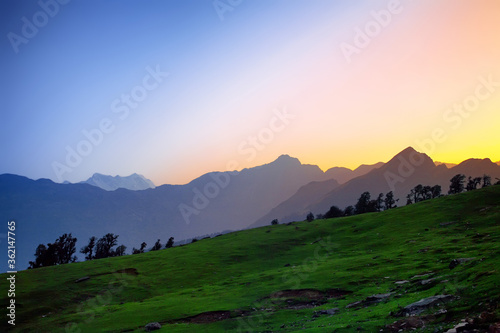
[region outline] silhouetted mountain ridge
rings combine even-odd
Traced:
[[[333,205],[337,206],[342,209],[349,205],[354,205],[362,193],[366,191],[370,192],[373,199],[380,193],[386,193],[393,190],[399,206],[406,204],[406,195],[418,184],[433,186],[439,184],[442,188],[442,193],[446,194],[449,188],[450,180],[453,176],[459,173],[474,177],[478,177],[488,173],[493,179],[500,176],[500,167],[488,159],[469,159],[450,169],[443,165],[436,166],[432,159],[426,154],[417,152],[413,147],[407,147],[386,163],[377,168],[373,169],[368,173],[353,179],[339,186],[333,187],[325,182],[317,186],[318,193],[325,193],[320,199],[298,193],[288,200],[282,203],[252,224],[251,227],[256,227],[268,224],[272,219],[277,219],[282,223],[293,221],[304,220],[308,211],[317,214],[323,214]],[[302,198],[301,205],[296,205],[297,197]]]

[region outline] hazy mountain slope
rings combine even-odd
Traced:
[[[80,246],[91,236],[101,237],[108,231],[119,235],[119,242],[127,245],[129,254],[133,246],[138,247],[142,241],[146,241],[150,247],[159,238],[164,242],[172,236],[179,240],[222,231],[242,229],[294,194],[300,187],[312,181],[324,180],[325,175],[317,166],[303,165],[296,159],[286,156],[282,156],[272,163],[234,173],[227,172],[207,174],[185,185],[165,185],[141,191],[134,191],[123,189],[109,191],[87,184],[57,184],[45,179],[35,181],[27,178],[14,175],[0,175],[0,220],[14,220],[19,222],[17,256],[22,268],[27,266],[38,244],[52,242],[63,233],[71,233],[81,241]]]
[[[118,176],[112,176],[95,173],[94,175],[84,182],[91,185],[96,186],[108,191],[112,191],[121,188],[132,190],[143,190],[156,187],[152,181],[139,174],[135,173],[129,176],[124,177]]]
[[[271,211],[249,226],[251,228],[265,225],[277,217],[283,222],[295,221],[304,219],[309,212],[309,206],[313,203],[320,201],[325,195],[342,184],[352,179],[365,174],[385,164],[380,162],[372,165],[362,165],[354,170],[342,167],[335,167],[326,171],[325,176],[329,179],[321,182],[313,182],[302,187],[292,197],[276,206]]]
[[[444,162],[434,161],[435,165],[437,166],[441,165],[445,165],[447,168],[451,168],[457,166],[457,164],[452,163],[448,163]]]
[[[485,174],[490,175],[493,181],[495,177],[499,177],[500,171],[500,166],[488,159],[469,159],[464,161],[458,165],[450,169],[450,174],[456,175],[460,173],[465,175],[468,177],[481,177]]]
[[[449,169],[444,165],[436,166],[430,157],[416,151],[412,148],[408,147],[379,168],[375,169],[364,175],[353,179],[333,189],[318,200],[305,198],[299,209],[290,209],[287,213],[282,209],[272,211],[253,223],[253,227],[264,225],[276,217],[281,223],[305,219],[304,212],[312,211],[314,214],[325,213],[333,204],[342,209],[349,205],[355,205],[362,192],[369,191],[373,200],[381,193],[386,193],[392,190],[399,201],[397,205],[401,206],[406,204],[406,196],[417,184],[428,185],[441,185],[442,193],[446,194],[449,188],[450,180],[455,174],[461,173],[467,176],[481,176],[488,173],[493,179],[500,176],[500,167],[487,159],[483,160],[471,159],[463,162],[455,167]],[[282,202],[279,207],[296,208],[297,203]]]
[[[378,168],[384,164],[383,162],[379,162],[372,165],[368,165],[362,164],[357,168],[353,170],[343,167],[335,167],[328,169],[325,173],[329,179],[335,179],[339,184],[343,184],[352,179],[363,175],[367,173],[376,168]]]
[[[267,225],[277,216],[282,217],[287,217],[290,212],[296,212],[298,216],[302,216],[297,219],[304,220],[306,217],[309,211],[307,211],[309,202],[316,202],[321,199],[335,188],[339,186],[338,182],[334,179],[320,182],[312,182],[302,187],[290,198],[271,210],[270,212],[251,225],[250,228]]]

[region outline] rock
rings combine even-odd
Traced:
[[[429,279],[420,281],[421,286],[422,285],[426,285],[434,282],[437,280],[434,278]]]
[[[386,328],[391,332],[399,332],[413,330],[424,327],[425,326],[425,322],[422,318],[418,317],[410,317],[397,321],[392,324],[388,325],[386,325]]]
[[[312,317],[315,318],[317,318],[321,316],[322,315],[332,315],[336,314],[339,310],[338,308],[331,308],[333,309],[321,310],[315,311]]]
[[[483,330],[477,330],[480,328],[472,323],[465,319],[462,319],[460,323],[453,328],[445,332],[446,333],[457,333],[461,332],[462,333],[466,333],[483,332]]]
[[[394,294],[392,291],[391,293],[381,294],[377,294],[370,296],[363,300],[348,304],[345,308],[360,307],[366,307],[370,305],[378,303]]]
[[[80,278],[76,280],[75,279],[75,283],[78,283],[89,280],[90,278],[89,276],[85,276],[85,277]]]
[[[419,274],[421,275],[416,275],[410,278],[413,279],[414,279],[426,277],[434,273],[432,272],[428,272],[430,273]]]
[[[407,280],[402,280],[400,281],[395,281],[394,283],[398,285],[402,285],[410,282]]]
[[[449,267],[450,270],[453,269],[459,265],[469,261],[472,261],[476,259],[477,258],[457,258],[459,259],[454,259],[450,262]]]
[[[417,315],[428,309],[441,304],[451,301],[455,299],[455,297],[451,295],[439,295],[435,296],[432,296],[406,306],[401,312],[402,315],[411,315],[409,316]]]
[[[149,323],[145,326],[145,330],[146,332],[150,332],[152,331],[161,329],[162,326],[157,322],[151,322],[153,323]]]

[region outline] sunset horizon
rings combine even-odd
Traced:
[[[398,0],[354,3],[311,1],[242,2],[228,7],[217,3],[150,1],[147,6],[133,1],[117,6],[112,2],[97,2],[90,6],[77,2],[54,2],[2,2],[3,63],[4,74],[0,82],[7,97],[2,117],[0,173],[14,173],[33,178],[47,178],[57,182],[78,182],[96,173],[121,175],[139,173],[161,184],[183,184],[210,171],[225,171],[232,164],[241,169],[268,163],[282,154],[292,155],[305,164],[316,164],[323,170],[336,166],[355,168],[360,165],[386,161],[405,147],[411,146],[438,161],[457,163],[472,157],[500,160],[500,67],[500,37],[497,33],[500,4],[496,1],[444,1],[437,4]]]

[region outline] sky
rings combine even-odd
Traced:
[[[56,182],[85,180],[95,173],[126,176],[137,172],[157,184],[183,184],[208,172],[241,169],[269,163],[282,154],[292,155],[305,164],[314,164],[325,170],[333,166],[355,167],[387,160],[410,145],[439,162],[458,163],[469,158],[500,160],[500,6],[499,0],[383,1],[271,0],[98,0],[94,1],[74,0],[2,0],[0,4],[0,57],[2,104],[0,111],[0,173],[19,174],[33,179],[48,178]]]

